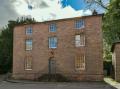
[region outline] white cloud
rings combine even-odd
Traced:
[[[36,8],[32,10],[28,10],[28,7],[26,2],[24,1],[26,0],[20,0],[22,1],[18,0],[20,1],[14,3],[14,5],[16,12],[22,16],[23,15],[30,15],[36,19],[38,21],[49,20],[53,19],[57,19],[68,18],[81,16],[86,15],[90,15],[91,13],[91,11],[89,10],[84,11],[82,10],[76,11],[72,8],[69,6],[63,9],[59,3],[58,5],[58,0],[53,0],[55,1],[49,0],[32,0],[33,3],[31,4],[35,6],[33,7],[37,7],[38,8]],[[46,2],[46,5],[50,6],[45,8],[38,7],[37,6],[41,5],[40,4],[40,1],[44,1],[45,2],[44,5]],[[19,5],[18,5],[19,3],[23,3]],[[33,4],[36,3],[38,4]]]
[[[0,0],[0,13],[1,11],[0,16],[0,28],[1,28],[6,25],[9,20],[14,20],[19,16],[16,12],[10,0]]]

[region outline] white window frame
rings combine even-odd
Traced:
[[[77,29],[81,29],[85,27],[85,23],[84,19],[79,19],[81,20],[76,20],[75,23],[75,28]]]
[[[33,40],[32,39],[28,39],[25,41],[25,45],[26,49],[25,47],[26,51],[31,51],[33,46]],[[30,48],[28,47],[26,46],[30,46]],[[30,44],[30,42],[31,42],[31,43]]]
[[[49,25],[49,32],[56,32],[57,30],[56,24],[54,23],[53,23]]]
[[[83,34],[79,34],[75,35],[75,47],[85,46],[85,35]],[[83,45],[81,39],[82,37],[80,36],[83,36],[83,40],[82,38],[83,41]]]
[[[49,42],[49,48],[53,48],[53,49],[57,48],[57,41],[57,37],[50,37],[48,38]],[[56,46],[51,47],[53,46],[51,45],[56,45]],[[52,44],[53,39],[54,41]],[[52,39],[52,40],[51,41],[51,39]]]
[[[30,26],[28,27],[26,27],[26,35],[32,35],[33,31],[32,27]]]
[[[26,57],[24,61],[24,64],[25,68],[24,66],[25,70],[32,70],[32,60],[33,62],[32,57]]]
[[[85,70],[85,63],[86,65],[85,60],[85,55],[80,55],[82,56],[76,56],[75,59],[75,69],[76,71],[80,71],[81,69],[81,71]],[[79,58],[79,61],[82,61],[81,57],[82,58],[83,56],[83,60],[84,62],[83,63],[79,63],[78,60]],[[79,69],[78,67],[79,65]],[[81,64],[83,65],[80,65]]]

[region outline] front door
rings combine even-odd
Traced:
[[[56,72],[56,60],[55,62],[54,58],[50,58],[49,61],[49,67],[48,65],[49,69],[48,67],[49,71],[49,74],[55,74]]]

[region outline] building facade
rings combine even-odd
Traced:
[[[89,16],[86,16],[73,18],[57,20],[47,21],[43,22],[39,22],[32,24],[20,25],[15,27],[14,31],[14,35],[13,60],[13,77],[17,79],[36,79],[44,74],[51,73],[55,74],[53,73],[61,74],[67,77],[72,80],[89,81],[101,81],[103,78],[103,59],[102,52],[103,54],[102,45],[102,28],[101,30],[102,15],[93,15]]]
[[[112,63],[114,70],[114,77],[116,81],[120,82],[120,42],[115,42],[112,46]]]

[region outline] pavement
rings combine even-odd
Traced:
[[[0,82],[1,82],[5,79],[6,75],[0,75]]]
[[[108,84],[104,82],[38,82],[30,81],[26,81],[22,80],[24,81],[18,80],[10,80],[12,81],[8,80],[6,82],[5,77],[6,76],[0,76],[0,89],[118,89],[116,88],[115,88]]]
[[[108,84],[116,88],[116,89],[120,89],[120,83],[118,82],[117,82],[111,78],[107,77],[103,79],[105,80],[104,81]]]

